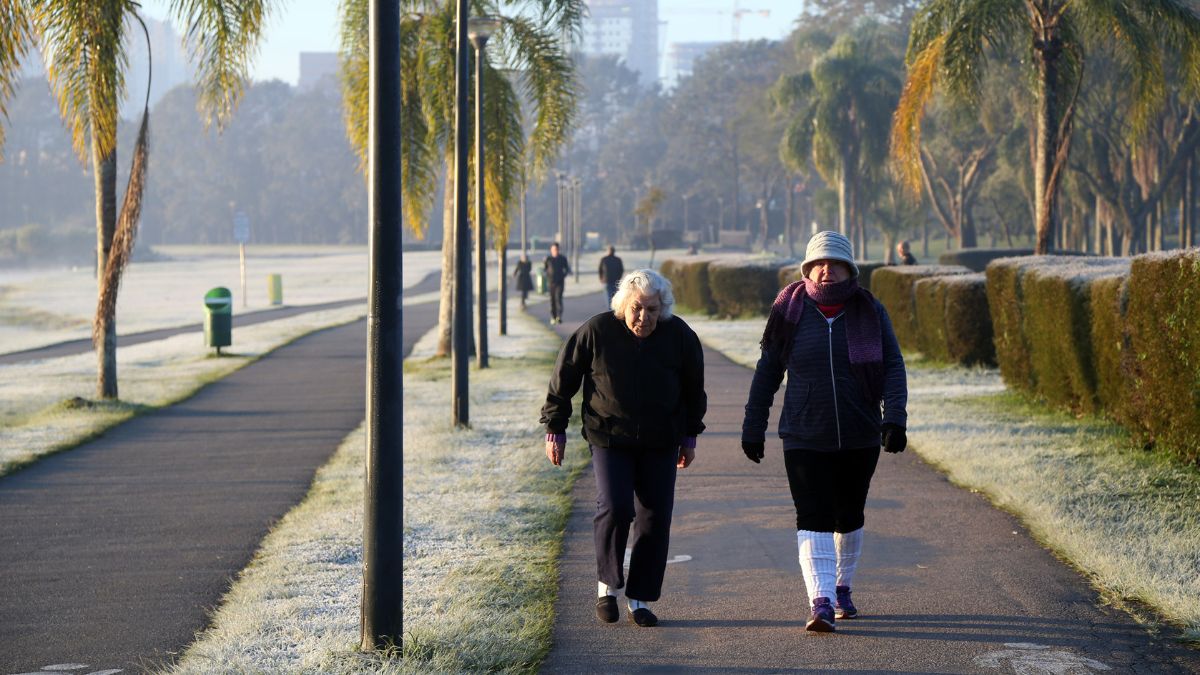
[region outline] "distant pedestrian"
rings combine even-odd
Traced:
[[[862,545],[865,501],[881,450],[901,452],[906,448],[907,392],[905,365],[886,310],[871,294],[857,285],[858,271],[849,239],[835,232],[823,231],[810,240],[802,267],[803,279],[784,288],[774,301],[761,341],[762,349],[748,396],[741,439],[744,453],[757,464],[763,457],[769,410],[785,373],[788,377],[778,429],[783,445],[784,463],[796,512],[799,561],[812,608],[806,627],[809,631],[833,632],[836,618],[853,618],[858,612],[851,599],[852,580]]]
[[[559,253],[559,245],[556,241],[550,248],[550,255],[544,260],[544,267],[548,281],[551,306],[551,324],[561,324],[562,320],[563,300],[563,293],[565,281],[571,270],[567,258]]]
[[[565,342],[557,360],[540,420],[546,427],[545,452],[554,465],[561,466],[574,394],[583,386],[582,426],[591,455],[598,489],[597,510],[593,523],[598,577],[596,612],[599,619],[607,624],[618,621],[617,591],[624,586],[630,620],[642,628],[656,625],[658,620],[647,604],[660,598],[666,567],[677,469],[687,468],[695,458],[696,437],[704,430],[703,418],[707,409],[702,348],[696,334],[681,318],[671,315],[674,302],[670,282],[652,270],[642,269],[624,276],[612,301],[612,310],[590,318]],[[633,528],[627,586],[623,567],[631,523]]]
[[[911,254],[909,241],[905,240],[902,240],[896,245],[897,265],[917,265],[917,259]]]
[[[533,290],[533,283],[531,275],[532,263],[524,252],[515,266],[513,277],[517,290],[521,293],[520,304],[521,308],[525,308],[527,304],[527,298],[530,291]]]
[[[617,290],[618,285],[624,274],[624,269],[622,259],[615,255],[615,247],[610,245],[607,249],[607,255],[601,258],[599,265],[599,280],[606,285],[607,301],[610,305],[612,300]]]

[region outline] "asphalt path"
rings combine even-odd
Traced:
[[[645,630],[628,622],[622,597],[620,623],[603,625],[594,615],[596,579],[592,531],[596,489],[590,467],[573,490],[574,506],[565,535],[552,650],[541,668],[545,673],[776,673],[780,672],[1085,674],[1093,672],[1200,673],[1200,654],[1168,638],[1152,636],[1125,613],[1104,607],[1085,579],[1042,548],[1015,519],[974,494],[954,486],[912,452],[881,456],[868,501],[864,549],[853,587],[860,618],[838,621],[836,634],[804,632],[809,609],[797,560],[795,522],[778,438],[770,433],[764,463],[751,464],[740,450],[740,428],[752,371],[706,348],[707,430],[699,439],[695,464],[679,473],[669,562],[662,600],[653,605],[661,624]],[[605,308],[602,295],[567,299],[559,334],[568,335],[581,321]],[[586,452],[577,428],[568,431],[567,452]],[[536,304],[529,311],[546,320],[549,307]]]
[[[331,302],[292,306],[284,305],[279,307],[243,313],[233,312],[232,327],[237,328],[280,319],[311,312],[336,309],[367,302],[365,297]],[[67,341],[30,349],[0,354],[0,365],[66,356],[93,351],[94,346],[90,338]],[[164,339],[179,334],[203,330],[203,323],[186,325],[120,335],[118,339],[118,347],[127,346]],[[418,283],[405,289],[406,295],[414,296],[439,290],[440,272],[431,272]]]
[[[0,481],[0,675],[74,664],[73,672],[151,669],[171,661],[204,626],[234,576],[246,566],[271,525],[303,498],[317,469],[364,417],[366,320],[307,335],[209,386],[182,403],[140,416],[71,451],[48,457]],[[437,302],[403,308],[404,354],[436,323]]]

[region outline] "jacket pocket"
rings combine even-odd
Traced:
[[[784,418],[789,424],[793,431],[797,431],[803,427],[805,414],[807,409],[811,391],[811,384],[803,381],[794,383],[789,381],[785,389],[784,400]]]

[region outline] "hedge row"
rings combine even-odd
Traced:
[[[694,256],[686,258],[665,259],[660,266],[660,273],[671,282],[676,304],[682,309],[708,314],[714,314],[716,310],[709,284],[708,265],[718,258],[711,256]]]
[[[933,359],[967,365],[995,365],[995,358],[991,322],[987,302],[985,274],[979,273],[928,277],[920,279],[913,285],[919,348],[922,353]]]
[[[1040,256],[997,260],[988,266],[987,283],[999,363],[1004,380],[1011,386],[1043,397],[1050,403],[1076,411],[1105,413],[1141,435],[1190,461],[1200,461],[1200,249],[1143,255],[1131,260]]]
[[[970,274],[970,269],[958,266],[924,265],[880,267],[872,273],[870,290],[888,311],[897,339],[903,349],[923,351],[917,315],[916,283],[922,279],[954,275]],[[937,313],[944,314],[944,297],[940,300],[933,297],[931,288],[929,300],[938,304]],[[925,324],[932,327],[936,322],[932,318]],[[928,345],[937,339],[932,337],[925,340]]]

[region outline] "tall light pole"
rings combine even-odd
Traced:
[[[559,170],[556,174],[556,183],[558,200],[557,203],[557,232],[556,241],[560,243],[560,247],[565,245],[564,236],[565,177],[565,173]]]
[[[360,620],[360,648],[369,651],[392,645],[400,648],[403,632],[403,443],[402,298],[401,174],[400,109],[400,3],[371,0],[369,8],[369,186],[370,264],[366,415],[366,472],[364,501],[363,586]]]
[[[579,280],[579,257],[583,242],[582,231],[582,190],[581,192],[582,179],[578,176],[573,179],[574,195],[573,203],[574,207],[574,211],[573,218],[575,227],[574,232],[575,247],[574,248],[574,260],[575,280],[577,284]]]
[[[488,368],[487,327],[487,311],[486,254],[487,250],[483,134],[483,86],[485,50],[489,38],[500,27],[501,21],[498,17],[480,16],[468,19],[468,35],[475,50],[475,135],[476,239],[477,259],[476,263],[477,277],[477,322],[478,326],[477,347],[478,367]]]
[[[469,427],[469,401],[468,362],[471,334],[470,297],[470,249],[468,201],[467,165],[469,149],[467,104],[469,79],[468,14],[468,0],[457,0],[456,17],[455,112],[455,151],[454,182],[455,186],[454,251],[455,258],[452,351],[452,408],[453,424],[457,427]]]

